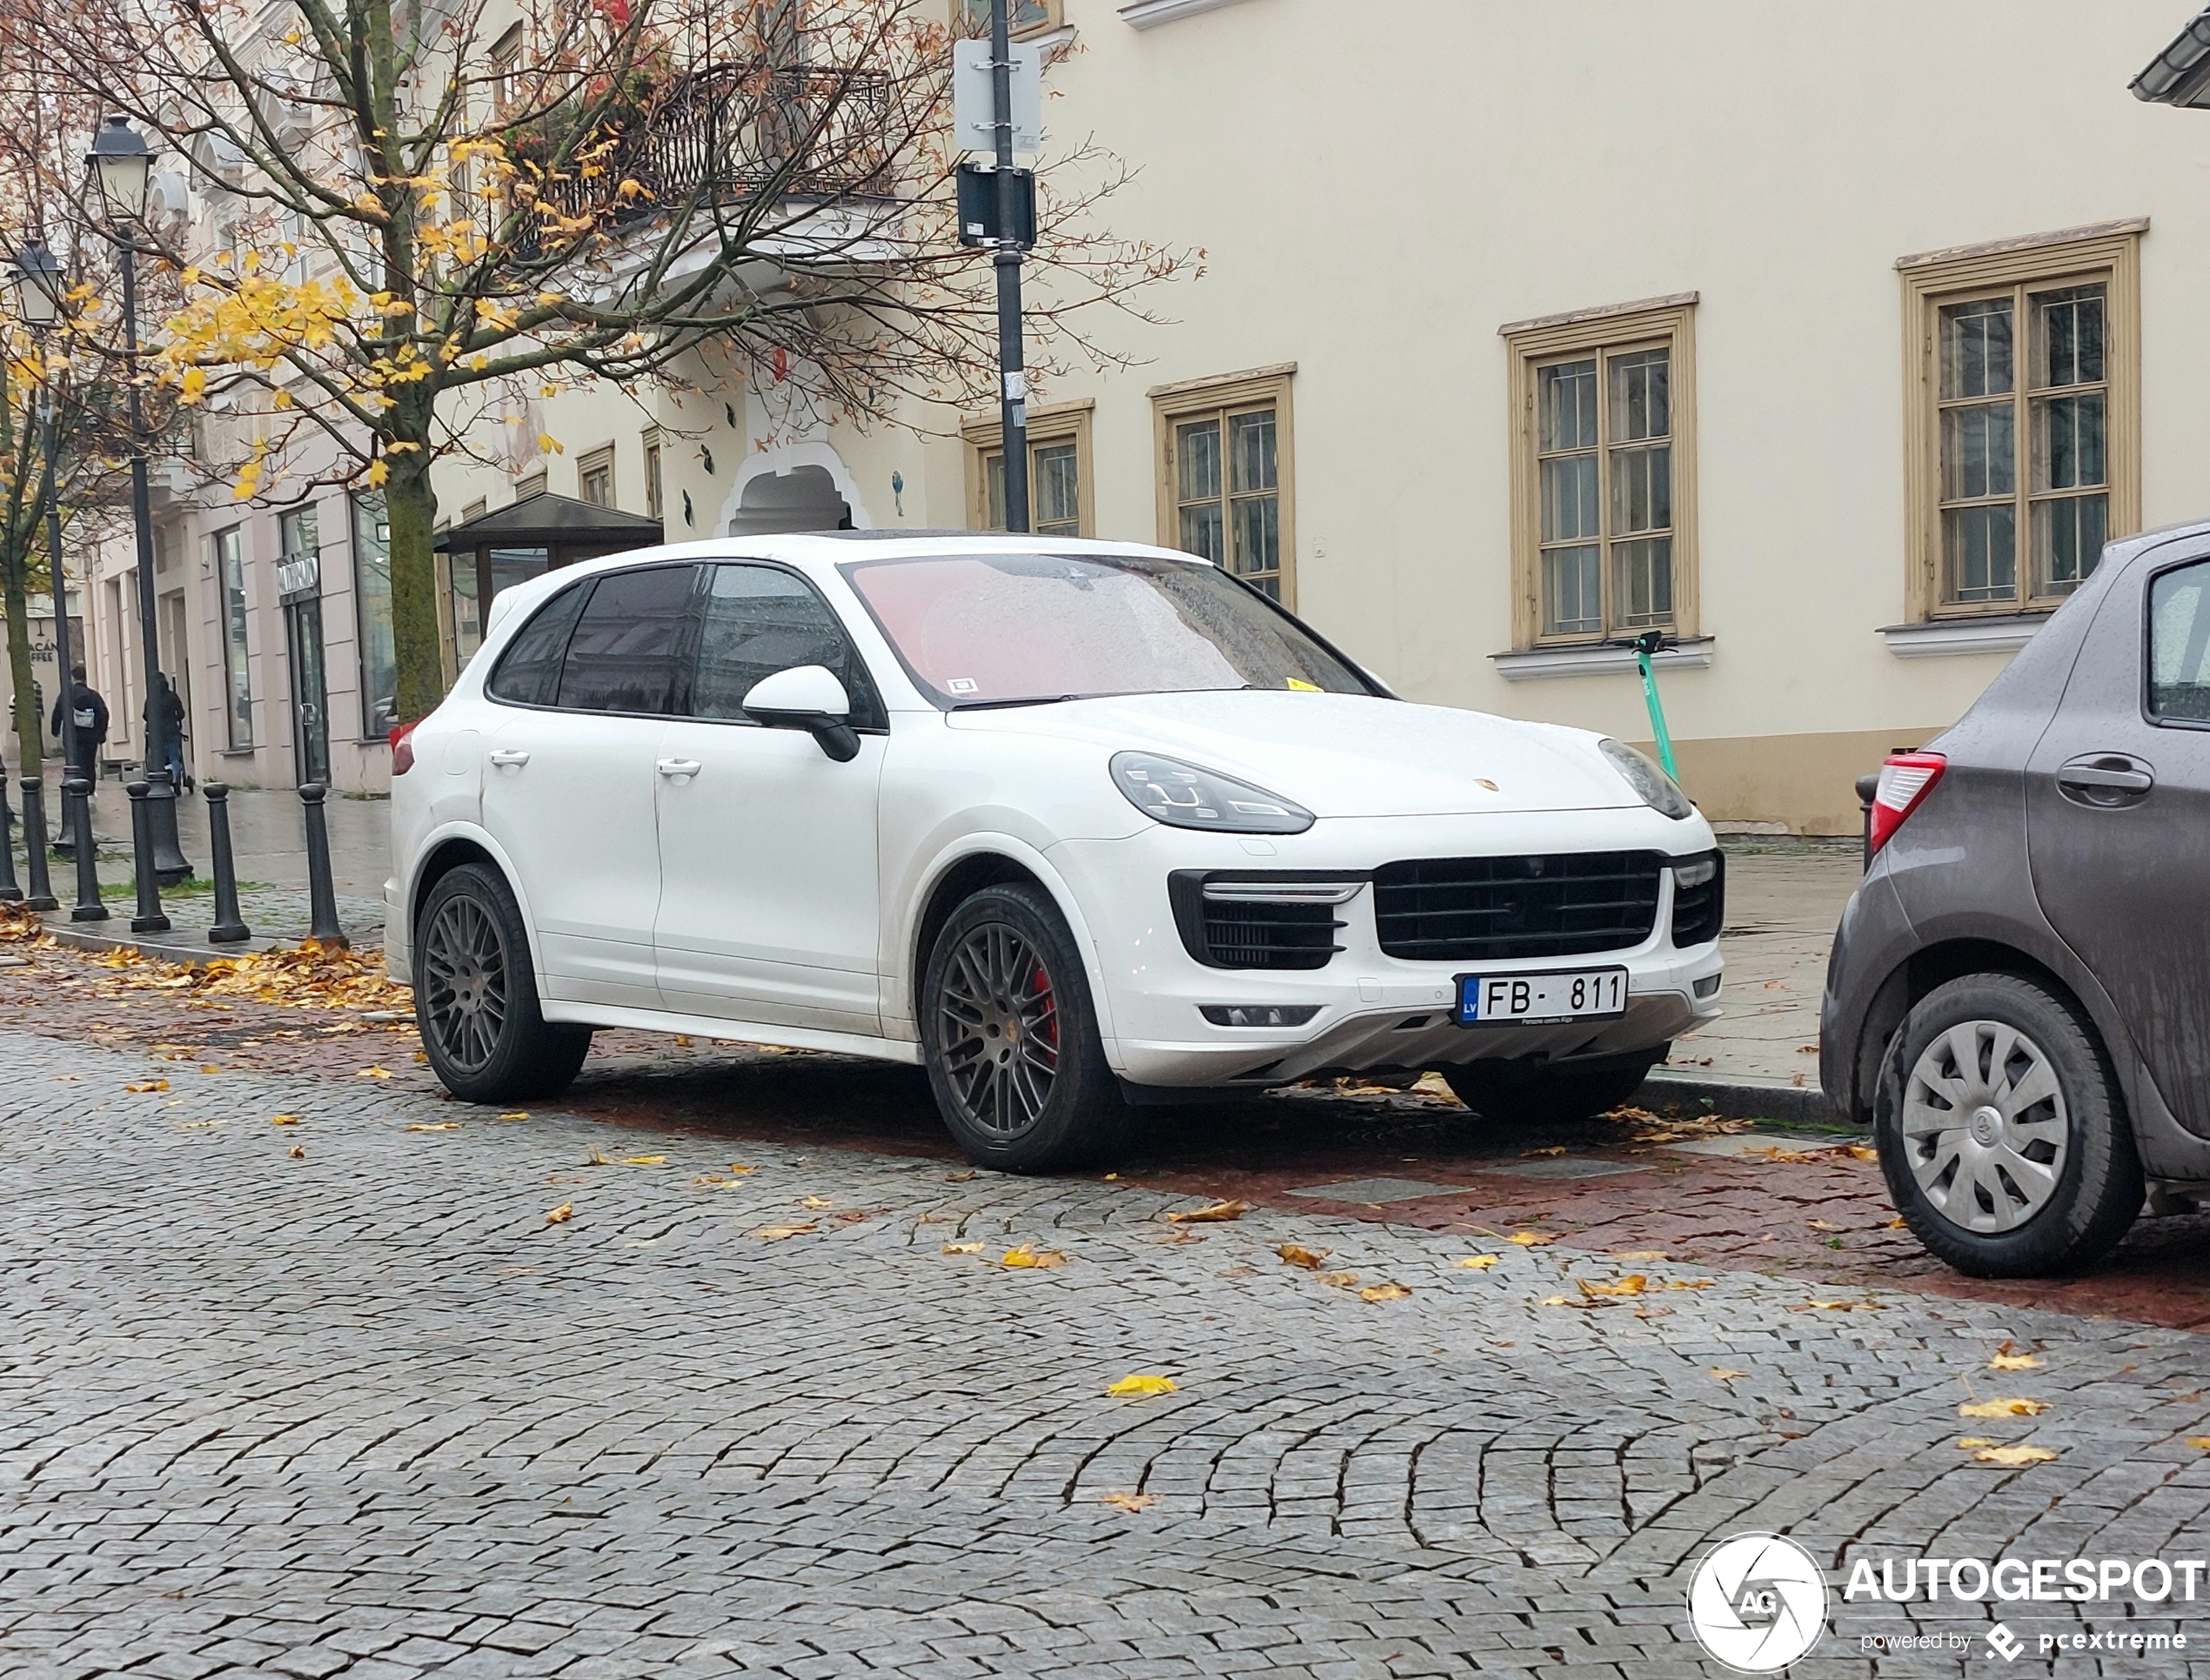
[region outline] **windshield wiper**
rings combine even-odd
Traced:
[[[1100,696],[1069,693],[1008,699],[974,700],[954,702],[949,709],[954,711],[988,709],[999,709],[1061,703]]]

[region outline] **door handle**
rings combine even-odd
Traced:
[[[530,762],[531,753],[525,749],[499,749],[488,754],[488,760],[492,766],[503,768],[518,768]]]
[[[699,774],[703,766],[700,761],[688,760],[664,759],[657,761],[656,767],[659,774],[672,780],[686,781]]]
[[[2152,791],[2154,785],[2153,768],[2145,762],[2123,753],[2110,753],[2084,755],[2064,763],[2054,774],[2059,790],[2076,803],[2107,808],[2136,803]]]

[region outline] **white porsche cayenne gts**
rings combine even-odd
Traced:
[[[1718,1010],[1723,865],[1707,823],[1644,755],[1589,733],[1402,701],[1272,600],[1190,555],[1092,540],[885,532],[733,539],[630,552],[552,572],[498,596],[482,647],[435,713],[394,740],[387,953],[395,977],[412,981],[430,1064],[456,1096],[498,1103],[556,1094],[576,1074],[594,1027],[628,1027],[921,1063],[950,1130],[978,1164],[1033,1172],[1099,1158],[1128,1139],[1144,1105],[1355,1071],[1438,1069],[1477,1111],[1577,1117],[1624,1101],[1676,1035]]]

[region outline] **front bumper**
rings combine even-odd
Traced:
[[[1684,857],[1711,849],[1710,832],[1646,812],[1324,820],[1303,835],[1259,840],[1156,828],[1123,840],[1064,841],[1049,853],[1082,908],[1104,984],[1100,1014],[1108,1062],[1131,1084],[1174,1088],[1279,1084],[1324,1073],[1423,1069],[1490,1058],[1568,1060],[1615,1056],[1659,1047],[1717,1014],[1722,960],[1716,940],[1680,950],[1670,942],[1673,880],[1664,874],[1652,934],[1632,948],[1562,958],[1479,962],[1415,961],[1391,957],[1380,948],[1370,883],[1337,910],[1339,953],[1317,970],[1223,969],[1200,964],[1186,949],[1169,901],[1167,880],[1173,870],[1366,871],[1400,859],[1644,849]],[[1615,966],[1628,969],[1627,1012],[1616,1019],[1545,1025],[1459,1027],[1454,1018],[1457,977]],[[1206,1006],[1317,1005],[1311,1020],[1294,1027],[1215,1026],[1200,1012]]]

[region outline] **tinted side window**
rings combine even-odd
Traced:
[[[2173,569],[2153,580],[2150,606],[2150,709],[2156,716],[2193,721],[2210,721],[2210,560]]]
[[[527,705],[551,706],[556,698],[563,658],[590,587],[580,583],[561,591],[542,606],[507,646],[486,686],[486,692],[494,699]]]
[[[600,576],[570,639],[559,681],[558,703],[562,708],[638,713],[667,713],[677,710],[685,637],[695,571],[691,566],[649,567]]]
[[[823,665],[840,678],[852,701],[852,722],[860,726],[883,726],[881,703],[843,627],[830,606],[802,578],[764,566],[716,565],[704,609],[692,709],[694,715],[707,719],[741,720],[743,699],[760,679],[780,671],[804,665]]]

